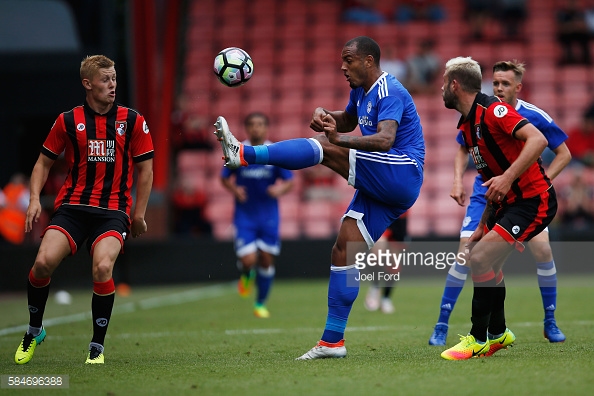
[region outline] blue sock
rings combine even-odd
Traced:
[[[319,164],[323,158],[323,152],[320,145],[315,139],[305,138],[296,138],[275,143],[268,145],[250,146],[244,145],[244,158],[248,164],[264,164],[275,165],[287,169],[293,170],[307,168]]]
[[[554,261],[543,263],[537,263],[537,273],[538,281],[545,313],[545,320],[554,319],[554,315],[556,307],[557,291],[557,282],[556,269]]]
[[[470,267],[455,263],[455,265],[451,267],[448,273],[442,298],[438,323],[444,324],[448,324],[450,315],[456,303],[467,278],[467,276],[470,271]]]
[[[331,270],[328,291],[328,313],[325,328],[321,340],[330,343],[334,343],[338,342],[344,338],[344,333],[350,311],[359,291],[359,283],[358,278],[359,270],[353,266],[341,267],[331,266]]]
[[[274,278],[275,272],[275,267],[271,265],[267,268],[258,268],[256,278],[256,284],[258,289],[256,303],[259,304],[264,304],[269,294],[270,289]]]

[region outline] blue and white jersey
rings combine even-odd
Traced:
[[[248,199],[244,202],[235,201],[234,223],[246,221],[262,222],[271,221],[278,223],[279,212],[278,209],[278,200],[268,195],[267,192],[268,187],[272,185],[279,179],[288,180],[294,178],[291,171],[272,165],[263,165],[255,164],[233,170],[223,167],[221,175],[224,178],[229,178],[232,174],[236,175],[236,184],[245,188]],[[249,141],[244,141],[243,144],[250,145]],[[263,144],[271,144],[269,140]]]
[[[516,108],[519,114],[526,118],[541,131],[548,141],[548,147],[550,150],[554,150],[566,140],[568,136],[553,120],[546,112],[534,105],[519,99],[518,100]]]
[[[422,169],[424,165],[425,147],[421,123],[416,107],[410,94],[395,77],[384,72],[366,93],[362,87],[351,90],[350,100],[345,109],[349,114],[356,115],[363,136],[377,133],[377,126],[380,121],[387,120],[394,120],[398,123],[396,136],[393,146],[394,150],[405,155]]]

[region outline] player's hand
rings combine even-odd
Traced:
[[[283,186],[279,184],[272,184],[274,185],[270,185],[267,189],[267,195],[273,198],[277,198],[281,196],[282,194],[282,192]]]
[[[41,205],[39,199],[31,199],[27,210],[26,217],[25,228],[25,232],[29,232],[32,230],[33,222],[37,223],[41,214],[42,208],[41,210]]]
[[[474,246],[484,235],[484,224],[481,222],[473,233],[468,239],[465,245],[465,254],[467,258],[468,258],[471,251]]]
[[[235,191],[234,189],[234,194],[237,200],[242,203],[246,202],[248,197],[245,189],[244,186],[236,186]]]
[[[323,123],[324,127],[323,130],[330,143],[336,144],[338,140],[338,134],[336,125],[336,121],[330,114],[326,114],[323,119]]]
[[[454,199],[460,206],[464,206],[465,202],[466,192],[465,190],[462,182],[454,182],[450,193],[450,197]]]
[[[147,226],[146,221],[142,218],[136,218],[138,219],[133,219],[132,223],[131,228],[132,237],[134,238],[138,237],[147,231]]]
[[[317,107],[314,111],[311,122],[310,123],[310,128],[316,132],[324,132],[324,124],[323,120],[324,116],[328,113],[321,107]]]
[[[505,175],[501,175],[492,178],[481,185],[488,188],[485,197],[488,201],[497,202],[497,203],[501,202],[509,191],[511,187],[513,180],[509,180]]]

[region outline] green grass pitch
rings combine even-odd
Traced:
[[[315,345],[325,324],[327,281],[320,280],[276,281],[268,306],[272,315],[270,319],[256,319],[252,313],[252,299],[240,299],[232,284],[197,284],[162,287],[133,287],[130,297],[117,297],[106,341],[105,366],[84,366],[92,329],[89,316],[91,291],[73,291],[72,305],[56,305],[51,291],[45,317],[48,338],[37,349],[31,362],[20,367],[12,360],[28,320],[25,293],[0,295],[0,375],[27,375],[60,374],[69,376],[69,389],[40,390],[36,389],[21,390],[1,389],[0,394],[121,395],[229,395],[233,394],[288,395],[358,395],[362,394],[445,395],[559,394],[590,395],[594,384],[594,281],[593,275],[571,276],[560,275],[557,322],[568,338],[564,344],[550,344],[542,336],[542,307],[535,277],[509,277],[506,305],[508,325],[518,337],[515,346],[490,357],[465,361],[445,361],[439,356],[444,347],[430,347],[427,342],[437,317],[444,279],[438,278],[401,280],[392,294],[396,312],[391,315],[365,311],[362,303],[369,284],[364,283],[350,317],[345,338],[349,355],[344,359],[301,361],[293,360]],[[457,334],[466,334],[470,327],[471,285],[468,281],[451,318],[448,347],[458,342]]]

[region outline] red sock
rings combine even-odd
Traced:
[[[114,283],[113,278],[111,278],[107,281],[103,282],[98,282],[94,281],[93,284],[93,290],[95,294],[100,295],[107,295],[111,294],[115,292],[115,287]]]
[[[45,278],[36,278],[33,273],[32,269],[31,269],[28,276],[29,281],[31,285],[37,288],[41,288],[46,286],[50,283],[51,279],[51,277]]]

